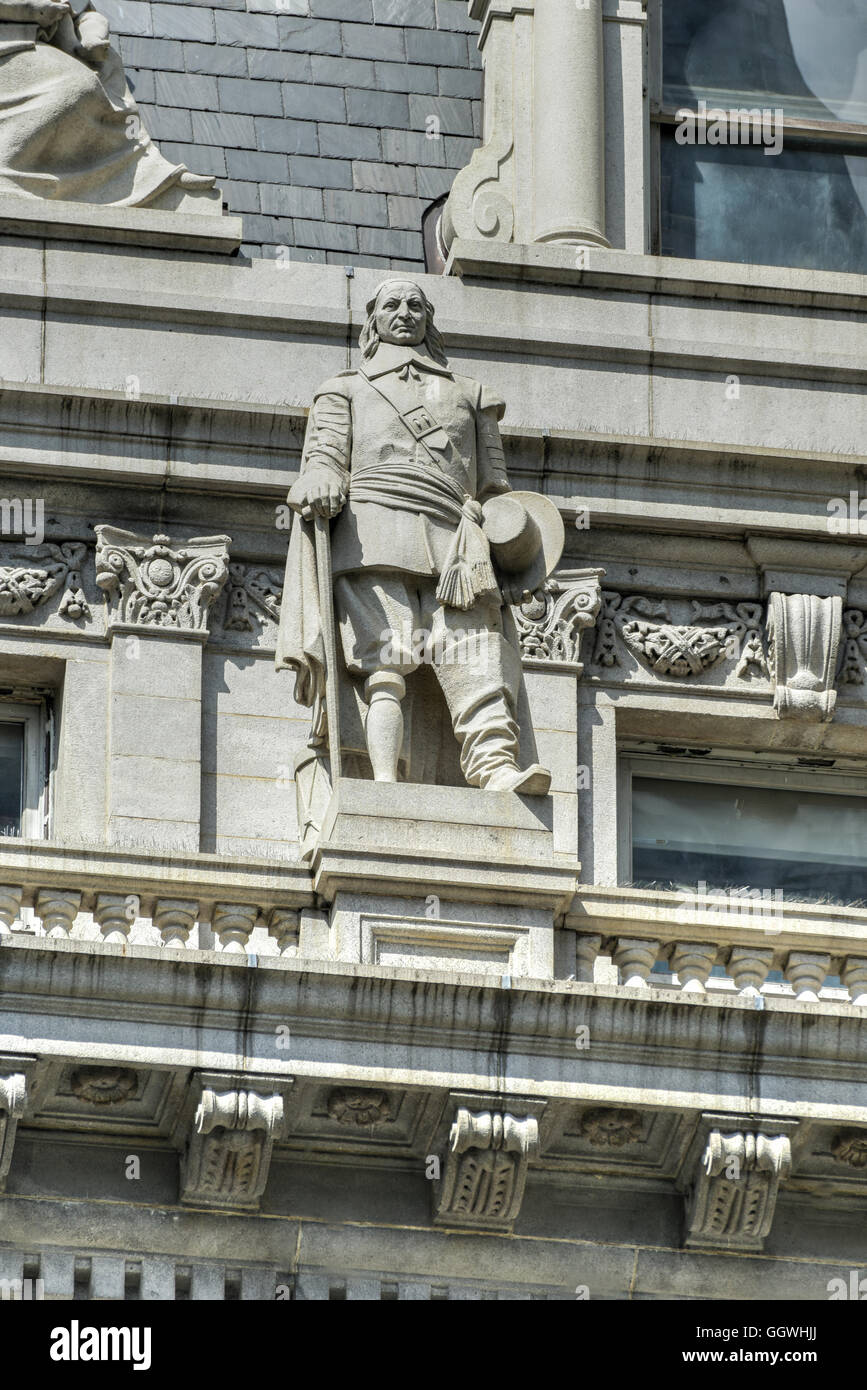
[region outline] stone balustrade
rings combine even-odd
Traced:
[[[784,901],[775,897],[727,892],[692,894],[621,888],[582,887],[565,922],[576,934],[576,978],[585,982],[600,978],[598,962],[609,956],[621,986],[643,990],[653,985],[695,996],[718,990],[759,997],[770,986],[770,992],[791,994],[802,1003],[816,1003],[831,980],[835,999],[867,1007],[867,910]],[[661,961],[668,967],[664,973],[651,974]],[[776,972],[782,979],[769,979]]]

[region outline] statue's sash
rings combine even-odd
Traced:
[[[362,366],[361,374],[369,386],[388,404],[403,427],[424,450],[433,465],[446,475],[452,483],[459,487],[463,496],[467,497],[468,469],[460,451],[445,428],[436,418],[427,405],[412,401],[410,392],[404,389],[404,385],[396,373],[390,372],[376,379],[369,377]]]

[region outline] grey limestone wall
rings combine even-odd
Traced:
[[[424,210],[446,190],[479,141],[483,82],[473,22],[468,19],[466,0],[245,0],[97,0],[110,20],[148,130],[166,155],[199,172],[217,175],[230,210],[245,217],[245,254],[325,263],[418,268],[423,264],[421,221]]]

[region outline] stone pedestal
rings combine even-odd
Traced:
[[[339,779],[327,811],[312,866],[315,889],[331,907],[327,919],[316,922],[316,944],[301,941],[300,949],[346,961],[548,978],[554,973],[554,923],[565,910],[576,888],[576,869],[554,863],[551,798],[487,792],[472,789]]]

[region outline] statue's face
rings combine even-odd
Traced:
[[[400,346],[417,346],[424,341],[427,330],[427,311],[421,293],[416,285],[411,282],[394,282],[382,290],[377,298],[375,309],[376,328],[381,341]]]

